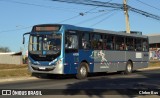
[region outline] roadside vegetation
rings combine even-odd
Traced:
[[[32,74],[28,71],[27,64],[17,65],[2,64],[0,64],[0,78],[4,78],[15,77],[26,77],[24,76],[30,77],[31,75]],[[149,63],[149,67],[158,67],[159,66],[160,68],[160,61],[152,61]]]
[[[23,77],[27,76],[31,76],[31,74],[28,70],[27,68],[27,64],[18,65],[6,64],[0,64],[0,78],[5,78],[14,77],[18,77],[25,76]]]
[[[0,70],[9,69],[16,69],[27,68],[27,64],[16,65],[12,64],[0,64]]]
[[[160,61],[150,61],[149,66],[150,67],[158,67],[159,66],[160,68]]]

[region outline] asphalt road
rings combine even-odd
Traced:
[[[9,90],[10,89],[20,91],[27,89],[32,90],[40,90],[43,95],[47,94],[51,95],[46,97],[51,97],[56,96],[54,97],[64,98],[65,94],[65,98],[72,98],[76,96],[78,98],[87,97],[100,98],[104,98],[107,96],[109,96],[113,98],[119,97],[124,98],[134,98],[132,97],[140,98],[144,97],[151,98],[149,97],[155,98],[160,97],[160,69],[154,69],[156,70],[151,70],[137,71],[129,75],[125,75],[118,73],[98,73],[89,75],[88,79],[82,80],[78,80],[74,78],[75,77],[70,75],[64,76],[55,76],[48,78],[44,76],[40,79],[28,80],[0,83],[0,89],[5,89]],[[9,96],[0,96],[1,97],[5,98],[6,97],[8,98]],[[30,97],[34,97],[35,98],[39,96],[28,96]],[[22,97],[18,96],[15,96],[15,98]],[[40,97],[44,97],[46,96],[42,96]],[[45,90],[48,89],[50,90]],[[156,94],[158,93],[159,95]],[[22,96],[25,97],[27,96]]]

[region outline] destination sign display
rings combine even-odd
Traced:
[[[60,28],[60,26],[35,26],[33,30],[37,32],[52,31],[58,31]]]

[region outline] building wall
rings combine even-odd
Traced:
[[[22,64],[22,56],[20,55],[16,56],[18,55],[14,55],[6,54],[4,55],[0,55],[0,64]]]
[[[149,43],[151,44],[160,43],[160,35],[157,35],[153,36],[149,36]]]

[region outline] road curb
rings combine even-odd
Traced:
[[[0,83],[7,82],[20,81],[31,80],[38,79],[35,77],[12,77],[10,78],[4,78],[0,79]]]
[[[139,71],[148,70],[160,69],[160,67],[147,67],[149,68],[138,69]]]

